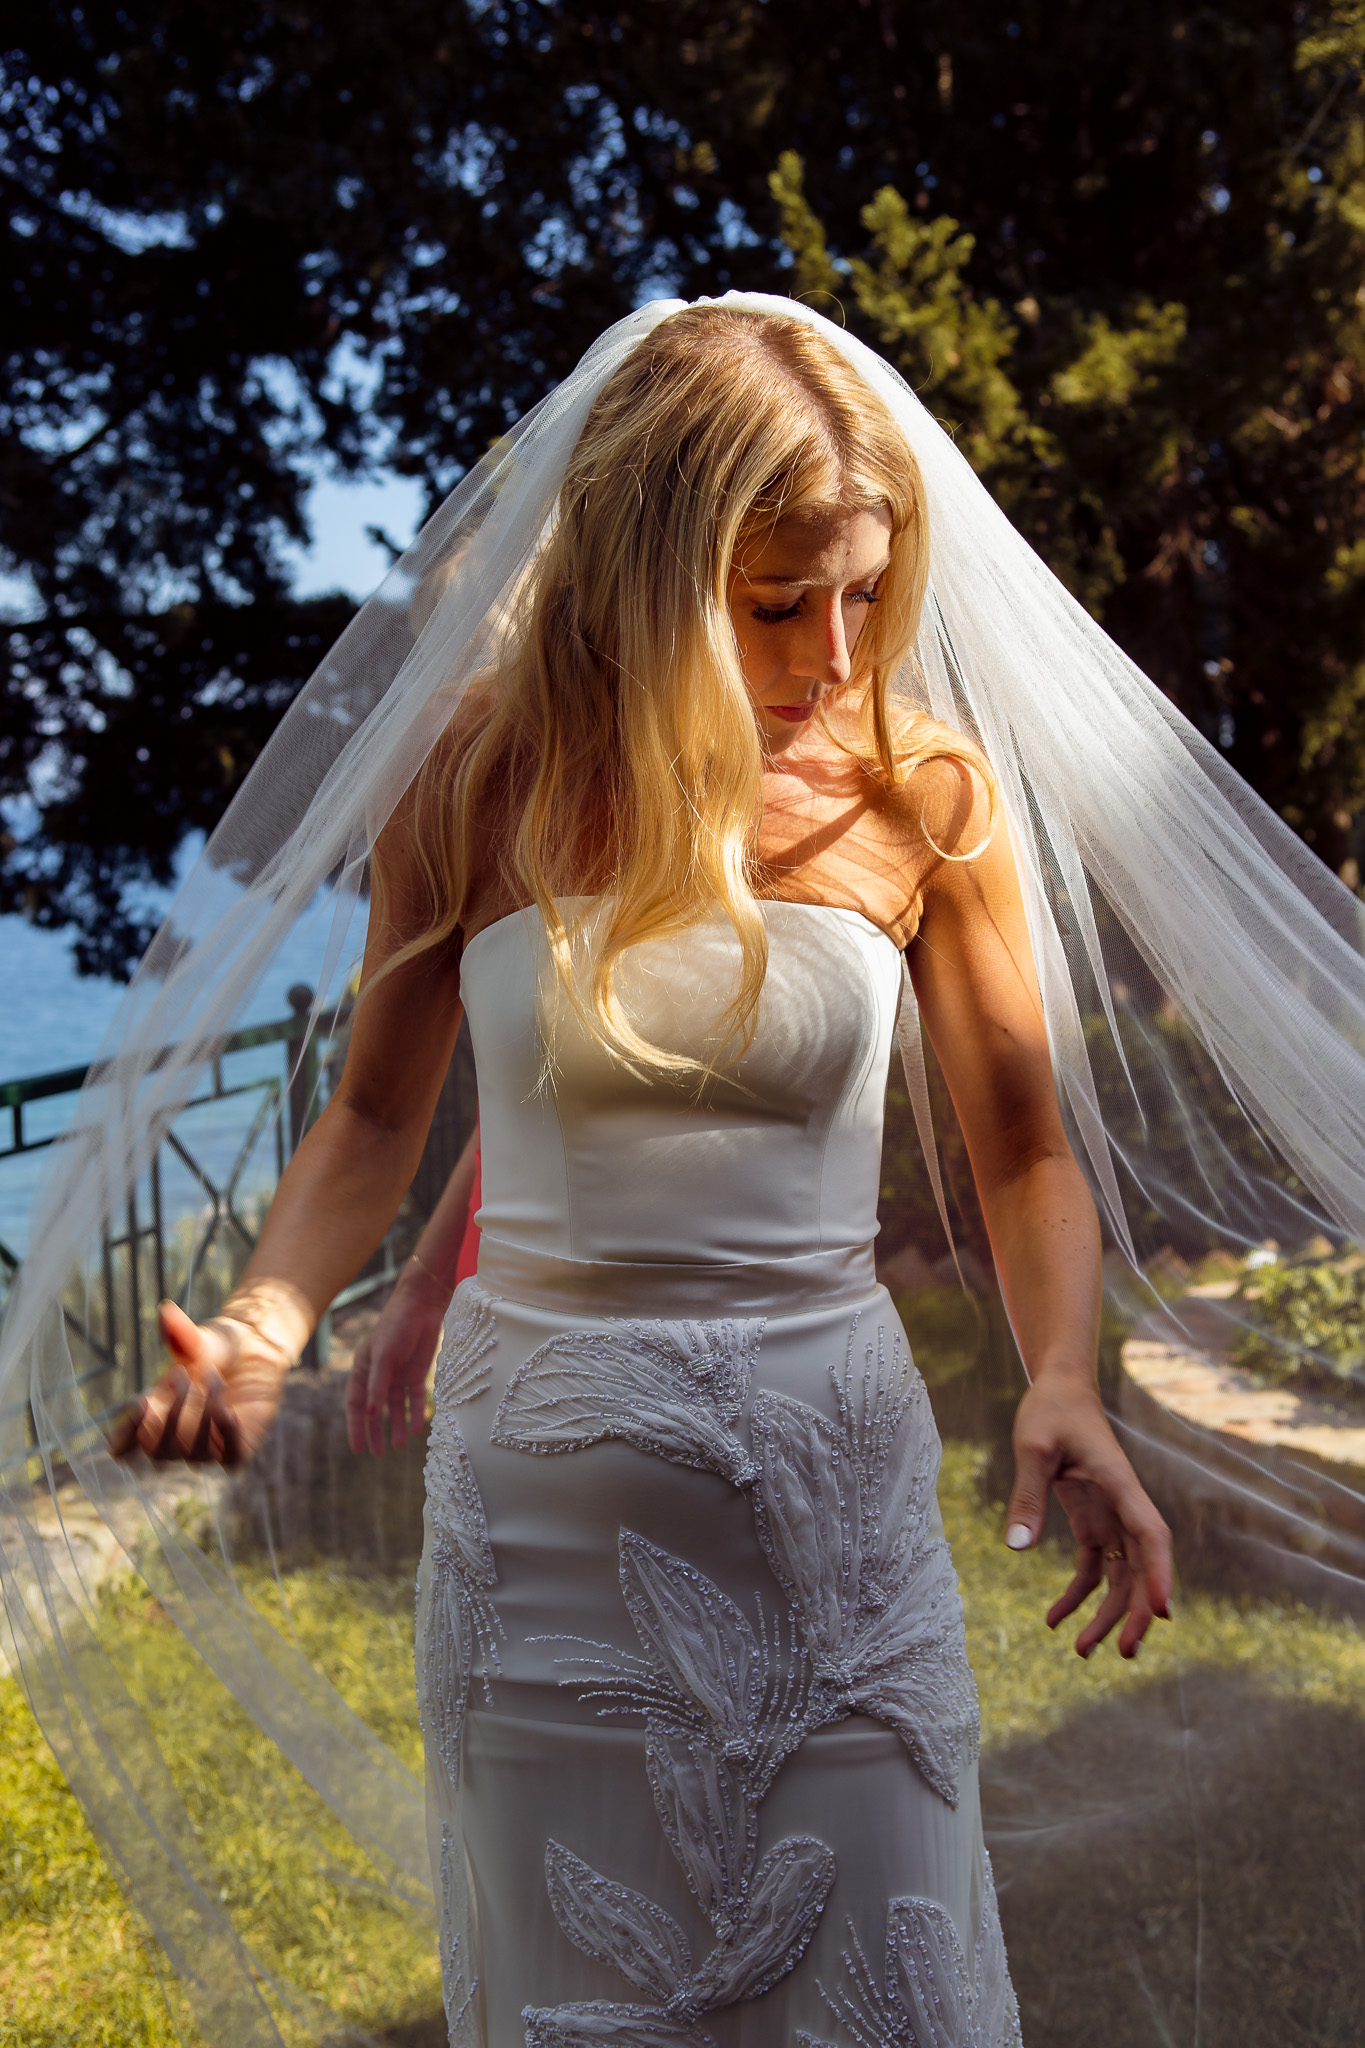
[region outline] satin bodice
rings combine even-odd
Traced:
[[[478,933],[465,949],[461,980],[478,1072],[483,1167],[481,1264],[513,1254],[594,1265],[709,1268],[859,1257],[867,1261],[875,1232],[884,1092],[900,988],[900,956],[888,937],[854,910],[765,900],[769,963],[753,1041],[738,1061],[704,1081],[656,1070],[631,1072],[600,1045],[561,998],[538,910],[517,911]],[[621,990],[628,1013],[646,1039],[703,1060],[714,1054],[737,983],[739,944],[732,927],[720,916],[698,928],[632,949],[621,965]]]

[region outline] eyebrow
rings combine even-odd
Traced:
[[[755,575],[741,569],[740,574],[746,583],[752,585],[757,583],[792,588],[803,588],[818,587],[818,580],[777,574]],[[873,580],[883,574],[890,565],[889,555],[879,565],[868,571],[860,578],[850,578],[850,582]]]

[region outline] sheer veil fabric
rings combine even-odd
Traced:
[[[283,1786],[278,1823],[313,1861],[335,1860],[340,1898],[382,1895],[413,1925],[433,1920],[426,1797],[415,1773],[346,1697],[327,1656],[244,1576],[217,1493],[198,1519],[104,1449],[84,1337],[102,1279],[101,1243],[275,962],[320,953],[312,1023],[340,1001],[360,947],[368,848],[514,617],[518,591],[553,519],[565,464],[601,385],[679,301],[658,301],[625,318],[459,485],[357,616],[291,708],[182,889],[132,983],[45,1179],[0,1344],[0,1450],[6,1482],[0,1563],[12,1652],[40,1722],[107,1853],[171,1963],[194,2027],[212,2044],[364,2038],[257,1942],[257,1906],[234,1896],[205,1834],[173,1707],[122,1649],[117,1620],[69,1529],[75,1501],[104,1525],[196,1664],[235,1705],[222,1719],[216,1768],[249,1797],[273,1769]],[[1063,1112],[1102,1214],[1115,1289],[1152,1344],[1198,1349],[1181,1302],[1164,1306],[1142,1271],[1168,1245],[1185,1255],[1365,1240],[1365,912],[1065,592],[1013,528],[945,433],[891,368],[856,340],[795,301],[731,294],[728,303],[817,324],[891,410],[921,467],[930,511],[931,579],[919,645],[899,684],[909,700],[978,739],[993,764],[1024,889]],[[1246,1998],[1268,2002],[1270,1977],[1234,1937],[1249,1913],[1211,1815],[1268,1744],[1277,1770],[1303,1736],[1299,1699],[1274,1693],[1276,1625],[1256,1619],[1267,1690],[1228,1688],[1194,1640],[1176,1679],[1109,1700],[1106,1720],[1059,1752],[1040,1737],[985,1744],[982,1803],[1030,2040],[1077,2044],[1111,1995],[1125,2007],[1131,2043],[1244,2041]],[[1125,1404],[1119,1424],[1161,1504],[1199,1533],[1211,1525],[1250,1593],[1272,1583],[1322,1615],[1323,1639],[1365,1610],[1365,1495],[1332,1457],[1261,1457],[1251,1439]],[[944,1209],[925,1056],[907,973],[897,1025],[928,1181]],[[1311,1934],[1298,1929],[1283,1951],[1333,2017],[1264,2040],[1357,2039],[1322,1985]],[[896,2043],[968,2048],[966,2007],[957,2020],[905,2013]],[[829,2039],[874,2041],[889,2012],[881,1954],[865,1958],[867,2033],[829,2027]],[[1072,1925],[1067,1963],[1035,1901],[1047,1895]],[[1302,1799],[1303,1783],[1268,1771],[1262,1804]],[[1340,1874],[1348,1917],[1362,1902],[1358,1852]],[[1130,1899],[1121,1871],[1140,1862],[1147,1890]],[[1346,1716],[1332,1741],[1365,1736]]]

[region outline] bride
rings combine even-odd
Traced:
[[[1009,1544],[1036,1543],[1055,1487],[1079,1546],[1075,1578],[1046,1618],[1052,1626],[1104,1589],[1076,1644],[1084,1657],[1114,1630],[1127,1658],[1169,1605],[1169,1539],[1104,1417],[1096,1386],[1101,1241],[1093,1198],[1066,1138],[1012,841],[986,752],[894,694],[921,625],[932,540],[918,465],[891,410],[811,317],[720,302],[671,311],[601,384],[567,463],[554,524],[521,580],[498,657],[476,677],[377,836],[363,982],[343,1078],[286,1171],[249,1266],[222,1314],[200,1326],[166,1303],[161,1325],[174,1362],[121,1432],[120,1452],[232,1464],[257,1452],[317,1319],[382,1238],[414,1173],[463,1010],[476,1048],[483,1168],[479,1273],[454,1294],[437,1369],[419,1589],[418,1669],[449,2038],[501,2048],[517,2043],[1008,2043],[1019,2036],[977,1803],[977,1709],[956,1584],[934,1501],[939,1447],[924,1388],[873,1262],[882,1106],[905,963],[962,1127],[1029,1388],[1019,1404]],[[367,1403],[420,1416],[423,1387],[372,1384]]]

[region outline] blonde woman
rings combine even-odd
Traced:
[[[380,1238],[413,1174],[463,1009],[469,1014],[479,1075],[483,1173],[479,1275],[455,1294],[437,1374],[419,1601],[418,1664],[450,2039],[481,2044],[899,2042],[1003,2045],[1019,2037],[976,1795],[977,1715],[958,1595],[934,1500],[938,1445],[923,1385],[872,1262],[883,1100],[903,959],[962,1122],[1003,1288],[1031,1381],[1019,1407],[1009,1543],[1035,1543],[1052,1486],[1072,1519],[1080,1560],[1052,1624],[1104,1584],[1081,1654],[1114,1630],[1127,1657],[1169,1602],[1168,1537],[1104,1419],[1095,1383],[1101,1249],[1095,1207],[1064,1135],[1019,884],[989,763],[960,733],[899,708],[890,688],[915,643],[930,554],[923,489],[903,432],[876,394],[811,320],[721,304],[677,310],[641,338],[592,403],[502,655],[467,697],[378,838],[363,995],[340,1087],[289,1167],[239,1292],[211,1325],[162,1312],[175,1363],[126,1435],[155,1457],[249,1457],[270,1427],[284,1375],[322,1311]]]

